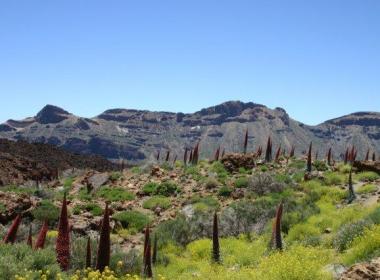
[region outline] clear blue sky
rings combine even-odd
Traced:
[[[309,124],[316,124],[328,119],[352,112],[365,110],[380,111],[380,0],[280,0],[276,1],[202,0],[102,0],[65,0],[59,1],[13,0],[0,2],[0,123],[10,118],[17,119],[33,115],[48,103],[60,106],[78,115],[89,117],[94,116],[109,108],[130,108],[190,112],[228,100],[252,101],[272,107],[280,106],[286,109],[291,117]]]

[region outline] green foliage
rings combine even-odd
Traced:
[[[131,172],[134,174],[141,174],[142,171],[140,167],[136,166],[135,166],[131,168]]]
[[[59,215],[60,211],[58,207],[54,205],[51,201],[46,200],[42,200],[39,206],[38,206],[33,210],[32,211],[32,215],[33,215],[35,219],[42,221],[48,220],[49,221],[54,221],[58,220]]]
[[[177,244],[183,246],[187,244],[191,241],[190,226],[183,215],[178,215],[174,220],[168,220],[163,222],[158,225],[155,232],[160,238],[160,244],[167,244],[172,242]]]
[[[238,170],[239,173],[242,174],[249,174],[250,172],[250,171],[245,169],[244,167],[240,167]]]
[[[177,185],[172,181],[165,181],[163,182],[157,186],[156,191],[155,190],[154,194],[165,196],[170,196],[175,194],[179,192],[180,191]]]
[[[369,181],[371,182],[376,180],[380,178],[380,174],[379,176],[376,172],[368,171],[366,172],[362,172],[355,175],[356,179],[360,181]]]
[[[105,199],[112,202],[117,201],[133,200],[136,196],[134,194],[120,187],[112,187],[104,186],[99,189],[96,193],[97,196]]]
[[[305,169],[305,161],[297,159],[292,160],[289,164],[289,167],[292,168],[298,169],[301,170]]]
[[[83,201],[85,200],[90,201],[92,199],[93,195],[90,193],[88,193],[86,188],[84,187],[85,188],[81,188],[78,193],[78,198]]]
[[[211,209],[215,210],[219,208],[219,201],[213,197],[212,196],[200,197],[198,195],[191,197],[191,203],[193,203],[196,210],[207,210]]]
[[[71,189],[72,185],[74,181],[74,178],[73,177],[69,177],[65,179],[63,185],[65,190]]]
[[[0,213],[2,213],[6,211],[6,206],[2,203],[0,203]]]
[[[221,196],[225,197],[229,197],[231,194],[233,190],[229,187],[227,186],[223,186],[219,189],[218,194]]]
[[[352,168],[350,164],[344,164],[342,163],[338,165],[338,168],[339,172],[343,173],[344,174],[348,174]]]
[[[187,175],[191,175],[194,180],[199,181],[202,177],[201,172],[200,174],[199,166],[190,165],[192,166],[187,166],[185,169],[185,174]]]
[[[287,174],[286,174],[279,173],[274,176],[276,181],[280,183],[288,184],[292,183],[292,178]]]
[[[84,208],[85,210],[90,212],[93,216],[101,216],[103,213],[103,208],[101,207],[96,203],[89,203],[84,206]]]
[[[30,279],[39,279],[40,271],[44,272],[49,271],[48,280],[56,279],[56,275],[61,271],[58,265],[57,266],[55,251],[51,248],[38,250],[34,250],[27,245],[23,243],[11,245],[11,244],[0,244],[0,274],[1,279],[14,279],[14,275],[19,275],[29,270]]]
[[[166,209],[170,207],[171,205],[170,199],[166,197],[160,196],[154,196],[143,202],[143,208],[154,210],[155,208],[159,207],[162,209]]]
[[[144,194],[149,195],[150,195],[156,192],[158,185],[158,184],[154,182],[150,182],[144,185],[142,190]]]
[[[343,257],[343,261],[348,265],[358,262],[366,261],[379,254],[380,252],[380,225],[376,225],[368,229],[366,229],[362,235],[355,238],[351,244],[351,247],[346,253]]]
[[[368,216],[367,216],[370,221],[371,221],[375,224],[380,224],[380,207],[375,208]]]
[[[220,184],[217,179],[216,179],[213,177],[209,177],[205,179],[204,184],[205,188],[208,189],[213,189],[217,187],[219,186],[217,185],[221,185]]]
[[[20,194],[24,193],[27,194],[32,195],[38,190],[34,187],[28,187],[12,185],[8,185],[1,188],[1,191],[6,192],[20,193]]]
[[[367,228],[372,224],[367,220],[360,220],[355,222],[354,222],[343,225],[339,230],[334,238],[333,243],[334,247],[340,252],[342,252],[348,248],[351,244],[354,239],[362,234],[366,228]]]
[[[113,219],[120,222],[124,228],[133,228],[139,231],[140,231],[147,225],[151,222],[151,218],[147,215],[140,212],[131,210],[132,211],[124,211],[117,213],[113,215]]]
[[[244,177],[240,177],[235,180],[235,187],[238,188],[247,188],[249,183],[248,179],[245,175]]]
[[[219,179],[219,180],[223,181],[227,178],[229,174],[222,163],[220,161],[216,161],[212,163],[211,167],[211,171],[216,173]]]
[[[110,178],[111,181],[116,181],[122,177],[122,173],[118,171],[115,171],[111,173]]]
[[[337,173],[335,172],[325,172],[324,177],[325,175],[325,181],[326,185],[330,185],[328,186],[335,185],[339,185],[343,184],[344,180],[345,180],[345,176]]]
[[[328,166],[327,165],[324,161],[316,160],[313,163],[313,165],[317,171],[324,171],[328,170]]]
[[[262,165],[260,168],[261,172],[267,172],[268,171],[268,167],[266,165]]]
[[[360,186],[356,191],[357,193],[362,194],[371,193],[377,191],[377,187],[375,185],[371,184],[367,184]]]

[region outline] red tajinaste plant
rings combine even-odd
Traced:
[[[280,145],[277,150],[276,152],[275,159],[276,162],[279,162],[279,160],[281,152],[281,145]]]
[[[168,162],[169,160],[170,154],[170,150],[167,151],[167,152],[165,161]]]
[[[224,158],[225,154],[225,150],[224,147],[222,153],[221,158]]]
[[[272,141],[270,136],[269,135],[267,142],[266,152],[265,157],[265,161],[268,162],[272,161]]]
[[[35,245],[35,249],[43,249],[45,244],[46,237],[48,230],[48,222],[49,221],[45,220],[41,228],[36,241]]]
[[[14,219],[12,224],[7,233],[4,237],[3,242],[5,243],[9,243],[13,244],[16,240],[17,234],[18,229],[21,222],[21,216],[22,215],[18,214],[15,219]]]
[[[327,163],[330,167],[332,164],[332,148],[330,147],[327,154]]]
[[[372,157],[372,161],[376,161],[376,157],[375,152],[373,152]]]
[[[193,153],[192,163],[193,165],[197,165],[198,164],[199,156],[199,148],[200,142],[198,142],[195,147]]]
[[[193,149],[191,149],[190,152],[189,159],[189,163],[192,163],[193,161]]]
[[[148,225],[145,230],[145,234],[144,247],[143,257],[144,269],[143,269],[145,277],[150,278],[152,278],[153,275],[152,270],[151,249],[150,234],[150,230]]]
[[[56,241],[56,249],[57,261],[63,271],[67,271],[69,269],[70,257],[70,231],[68,217],[67,207],[66,192],[64,195],[60,216],[58,227],[58,235]]]
[[[156,160],[159,161],[160,159],[160,151],[159,150],[157,151]]]
[[[184,158],[183,157],[184,165],[188,164],[187,163],[188,155],[188,149],[189,148],[185,147]]]
[[[218,223],[218,218],[216,212],[214,213],[213,226],[213,230],[212,239],[213,243],[212,252],[212,261],[218,263],[220,262],[220,247],[219,242]]]
[[[344,156],[344,164],[347,164],[349,159],[349,148],[347,148]]]
[[[354,201],[356,197],[353,186],[352,177],[352,169],[351,169],[349,174],[348,185],[349,194],[348,195],[348,202],[349,204],[353,202]]]
[[[282,246],[281,227],[281,222],[283,210],[283,203],[279,203],[281,204],[278,206],[276,213],[276,216],[273,224],[272,237],[273,245],[274,249],[281,250],[282,250],[283,246]]]
[[[214,155],[214,161],[219,161],[220,153],[220,146],[219,146],[216,151]]]
[[[289,151],[289,156],[290,158],[294,157],[295,153],[295,147],[294,144],[291,148],[290,153]]]
[[[244,154],[248,153],[247,152],[248,142],[248,128],[247,128],[245,133],[244,142]]]
[[[307,159],[307,172],[311,172],[312,170],[312,155],[311,157],[312,153],[312,141],[309,146],[308,154]]]
[[[262,146],[259,146],[256,153],[257,157],[261,157],[262,153]]]
[[[31,248],[33,247],[32,232],[32,224],[30,224],[29,229],[27,241],[27,245],[31,247]]]
[[[370,151],[368,148],[367,150],[365,158],[365,161],[368,161],[369,159],[369,155]]]
[[[100,271],[104,271],[105,267],[109,266],[110,260],[110,244],[111,246],[110,239],[110,222],[108,204],[107,202],[106,205],[102,222],[101,227],[99,241],[97,256],[97,260],[96,269]]]
[[[91,239],[89,236],[87,240],[86,253],[86,267],[84,268],[91,268],[92,259],[91,248]]]

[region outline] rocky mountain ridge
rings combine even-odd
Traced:
[[[72,114],[58,107],[50,105],[45,106],[36,116],[20,120],[10,120],[0,125],[0,137],[15,140],[24,140],[29,142],[46,143],[58,146],[75,153],[90,154],[96,154],[113,160],[126,159],[131,163],[139,163],[154,160],[158,151],[162,154],[170,150],[170,159],[182,158],[185,147],[192,148],[199,140],[201,148],[201,157],[211,157],[219,145],[228,152],[235,152],[242,151],[244,134],[247,128],[249,132],[248,150],[252,151],[257,149],[259,145],[264,146],[269,135],[271,136],[275,147],[279,145],[287,151],[294,144],[298,154],[303,153],[311,140],[320,156],[324,156],[329,146],[333,147],[334,157],[340,157],[348,146],[355,145],[358,149],[358,156],[362,158],[368,149],[375,152],[380,151],[380,112],[359,112],[333,119],[315,126],[306,125],[291,118],[284,109],[280,108],[271,109],[265,106],[251,102],[229,101],[216,106],[206,108],[191,114],[125,109],[110,109],[93,118],[83,118]]]

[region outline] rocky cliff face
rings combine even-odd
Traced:
[[[91,119],[78,117],[60,108],[50,105],[45,106],[36,116],[19,121],[9,120],[5,123],[0,125],[0,137],[11,139],[25,140],[31,142],[49,143],[76,153],[95,154],[111,159],[119,159],[124,158],[132,163],[153,160],[158,150],[163,153],[170,149],[172,159],[177,155],[182,159],[184,147],[193,147],[197,141],[201,141],[201,157],[210,157],[219,145],[229,152],[235,152],[242,151],[244,133],[248,128],[249,134],[249,141],[248,150],[255,150],[260,145],[265,145],[268,135],[272,136],[275,147],[281,144],[283,148],[288,149],[294,144],[298,154],[306,150],[309,142],[313,140],[313,147],[318,150],[320,156],[324,155],[329,146],[333,147],[335,157],[340,156],[348,145],[355,145],[359,151],[359,156],[363,157],[368,148],[380,152],[380,113],[364,112],[356,113],[331,120],[316,126],[308,126],[290,118],[284,109],[280,108],[271,109],[259,104],[231,101],[190,114],[163,112],[155,112],[125,109],[110,109]]]

